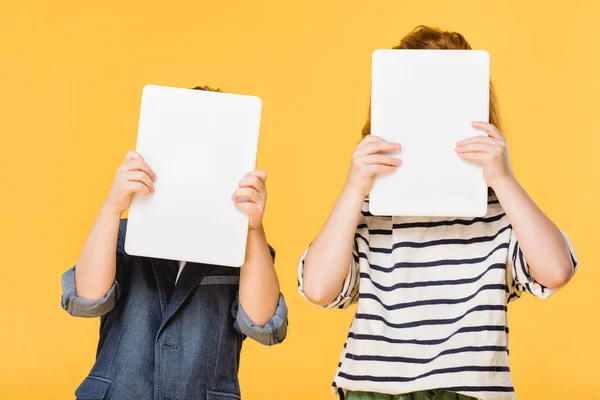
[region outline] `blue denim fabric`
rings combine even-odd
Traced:
[[[127,255],[124,250],[126,220],[121,221],[117,246],[117,270],[115,282],[105,297],[97,301],[88,301],[77,297],[75,286],[75,267],[66,271],[62,278],[63,291],[62,306],[70,315],[81,317],[101,317],[99,342],[96,361],[89,375],[76,390],[78,400],[127,399],[182,400],[193,399],[220,400],[241,398],[237,374],[242,343],[246,336],[266,345],[277,344],[284,340],[287,330],[287,307],[281,294],[275,315],[264,327],[255,326],[241,307],[238,299],[239,269],[192,263],[187,263],[169,299],[161,268],[177,268],[178,261],[152,259]]]

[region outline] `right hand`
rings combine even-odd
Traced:
[[[126,211],[129,207],[134,193],[141,193],[146,196],[154,192],[154,188],[153,184],[156,179],[156,175],[144,160],[141,155],[133,151],[129,151],[126,156],[124,161],[118,169],[112,188],[108,197],[106,205],[112,210],[120,214]]]
[[[390,156],[385,153],[399,151],[402,147],[397,143],[388,142],[377,136],[367,135],[359,144],[354,151],[350,170],[347,178],[346,185],[351,191],[355,191],[366,197],[370,192],[373,186],[375,175],[382,173],[390,173],[395,171],[401,164],[401,160]]]

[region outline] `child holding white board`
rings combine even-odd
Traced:
[[[78,399],[240,399],[238,372],[242,342],[248,336],[265,345],[277,344],[284,340],[287,330],[287,309],[273,264],[275,253],[267,242],[262,222],[266,201],[266,172],[253,170],[240,180],[239,187],[231,196],[235,206],[249,216],[249,225],[245,262],[240,269],[202,264],[188,265],[180,260],[165,260],[127,255],[124,248],[127,221],[120,216],[128,209],[134,194],[149,195],[154,192],[154,183],[158,178],[140,154],[130,151],[117,172],[113,187],[94,225],[75,267],[67,271],[62,278],[63,291],[62,306],[71,315],[81,317],[101,317],[99,342],[96,361],[90,373],[75,392]],[[206,87],[195,87],[202,90],[211,90]]]
[[[461,159],[480,164],[489,189],[488,212],[483,218],[436,218],[375,216],[370,213],[368,196],[375,176],[402,168],[400,159],[389,155],[401,149],[401,144],[388,142],[370,135],[370,119],[363,130],[364,138],[354,151],[346,183],[323,228],[300,260],[298,270],[299,291],[309,301],[326,308],[346,308],[353,303],[358,304],[333,384],[333,390],[339,397],[351,400],[466,399],[515,399],[508,363],[507,303],[527,292],[541,298],[547,297],[570,281],[577,267],[577,258],[567,238],[528,196],[511,171],[505,140],[499,130],[499,117],[493,90],[490,85],[490,122],[473,122],[473,127],[488,134],[461,141],[455,148]],[[464,37],[457,33],[421,26],[404,37],[395,49],[472,49]]]

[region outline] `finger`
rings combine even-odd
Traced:
[[[142,158],[140,154],[136,152],[131,150],[126,155],[124,161],[124,163],[137,159],[141,159]]]
[[[153,182],[149,175],[146,173],[142,171],[130,171],[126,173],[122,176],[128,181],[135,181],[140,182],[144,184],[149,188],[151,194],[152,193],[154,192]]]
[[[246,174],[245,177],[249,177],[252,176],[256,177],[262,181],[264,183],[266,183],[267,178],[267,174],[266,171],[262,170],[255,170]]]
[[[486,155],[485,153],[475,152],[471,152],[467,153],[459,153],[459,155],[463,160],[473,162],[478,164],[482,164],[484,163],[486,159]]]
[[[241,180],[240,179],[239,186],[240,188],[245,187],[250,187],[254,189],[260,193],[264,193],[266,192],[266,188],[262,180],[255,176],[249,176],[245,178]]]
[[[470,145],[475,144],[490,145],[497,149],[505,150],[507,147],[506,143],[504,139],[499,139],[491,138],[487,136],[477,136],[472,138],[466,139],[458,142],[456,146],[457,151],[465,148]]]
[[[397,158],[389,156],[378,154],[374,154],[365,157],[363,161],[367,164],[378,164],[392,166],[397,166],[401,165],[401,160]]]
[[[492,124],[486,122],[478,121],[474,121],[476,122],[472,122],[472,126],[476,129],[481,130],[487,133],[490,137],[498,139],[503,137],[502,133]]]
[[[357,149],[362,147],[367,144],[385,140],[380,137],[372,135],[368,134],[370,135],[365,136],[358,145],[357,148]]]
[[[473,142],[475,143],[470,143],[462,146],[458,146],[455,150],[459,153],[467,153],[471,152],[484,153],[489,153],[493,152],[499,148],[492,143],[478,142]]]
[[[144,183],[137,181],[128,181],[125,185],[125,190],[127,194],[141,193],[145,195],[149,195],[150,194],[150,190],[148,186],[147,187]]]
[[[236,190],[232,196],[232,199],[237,202],[238,201],[250,201],[256,203],[261,203],[262,197],[259,192],[253,188],[245,187],[244,188],[240,188]]]
[[[381,142],[376,142],[370,143],[366,145],[359,150],[357,150],[357,154],[363,155],[367,155],[382,152],[388,152],[399,151],[402,147],[397,143],[388,142],[384,141],[379,141]]]
[[[457,143],[458,146],[473,143],[489,143],[496,139],[494,139],[487,136],[478,135],[467,139],[462,140],[458,142]]]
[[[124,164],[124,167],[126,171],[142,171],[146,173],[154,182],[156,179],[156,175],[154,172],[144,160],[140,158],[141,159],[135,159],[128,162]]]
[[[261,212],[262,214],[262,208],[258,205],[254,203],[246,202],[234,202],[234,207],[235,207],[239,210],[249,215],[260,215]]]
[[[374,176],[379,174],[390,173],[395,172],[397,168],[396,166],[392,166],[377,164],[371,164],[367,167],[367,171],[370,176]]]

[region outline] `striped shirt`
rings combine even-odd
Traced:
[[[356,313],[350,329],[333,384],[333,391],[342,398],[346,390],[398,394],[431,389],[444,389],[480,399],[515,399],[508,359],[507,303],[527,292],[541,298],[549,297],[553,291],[536,282],[532,276],[513,230],[496,196],[491,191],[488,203],[488,214],[482,218],[464,219],[408,217],[383,217],[370,215],[368,197],[364,202],[361,217],[355,235],[352,263],[340,294],[327,308],[345,308],[357,302]],[[303,295],[303,267],[306,251],[299,262],[298,275],[299,292]],[[570,243],[573,268],[577,268],[576,256]]]

